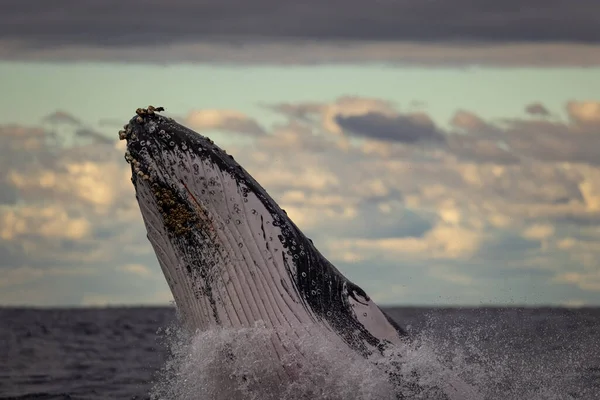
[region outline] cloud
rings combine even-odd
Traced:
[[[222,65],[240,64],[245,65],[320,65],[357,63],[378,65],[417,66],[462,68],[466,66],[513,67],[596,67],[600,65],[600,46],[595,44],[545,43],[442,43],[339,41],[289,41],[281,39],[240,39],[238,44],[227,41],[208,41],[152,46],[140,46],[97,47],[81,44],[63,45],[59,47],[43,48],[29,45],[23,42],[0,40],[0,60],[34,62],[68,62],[147,63],[161,65],[185,63],[200,63]]]
[[[94,2],[70,2],[62,0],[50,8],[26,1],[12,0],[0,10],[0,60],[75,62],[80,61],[168,63],[276,64],[387,63],[399,65],[456,66],[485,65],[489,66],[584,67],[600,65],[600,37],[597,33],[599,7],[594,0],[583,0],[575,7],[556,1],[541,7],[521,3],[499,7],[490,0],[475,6],[468,0],[413,2],[379,2],[366,5],[356,0],[327,2],[312,0],[301,4],[287,0],[275,4],[273,0],[246,2],[238,0],[198,2],[179,0],[163,3],[157,1],[125,0],[116,7]]]
[[[328,247],[334,251],[333,255],[334,259],[339,257],[339,253],[343,254],[349,252],[356,254],[361,254],[361,258],[375,258],[380,257],[391,261],[401,259],[407,256],[419,259],[445,259],[467,258],[477,251],[483,239],[481,233],[461,227],[448,225],[441,223],[434,227],[421,237],[410,237],[370,238],[332,240]]]
[[[554,278],[555,282],[575,285],[586,291],[600,292],[600,270],[596,270],[598,271],[594,271],[583,273],[573,272],[560,274]]]
[[[20,267],[18,268],[3,269],[2,274],[2,279],[0,279],[0,288],[7,288],[21,285],[37,281],[50,277],[58,277],[70,275],[91,275],[92,273],[91,269],[82,268],[78,269],[64,268],[51,268],[39,269],[28,267]]]
[[[477,281],[473,277],[452,269],[441,267],[443,268],[432,268],[429,273],[431,277],[435,278],[455,284],[468,286],[473,284]]]
[[[112,139],[103,134],[91,129],[87,128],[80,128],[75,131],[76,136],[84,138],[92,139],[93,142],[101,144],[109,144],[114,143],[114,139]]]
[[[571,120],[578,124],[591,126],[596,134],[598,133],[598,128],[600,128],[600,101],[572,101],[567,104],[567,111]]]
[[[31,2],[12,0],[0,11],[0,60],[141,62],[166,63],[202,62],[207,63],[310,64],[360,62],[433,65],[558,66],[600,66],[598,23],[599,6],[592,0],[583,0],[575,7],[556,1],[540,6],[515,2],[499,8],[491,0],[475,5],[467,0],[412,2],[380,2],[365,4],[356,0],[314,1],[302,2],[264,0],[249,2],[237,0],[198,2],[180,0],[164,3],[158,1],[124,0],[117,6],[95,2],[77,2],[59,1],[51,8],[35,4],[36,13],[31,13]]]
[[[528,114],[533,115],[541,116],[545,117],[550,115],[550,113],[548,110],[543,104],[539,103],[531,103],[525,107],[525,110]]]
[[[458,111],[450,123],[466,136],[456,136],[448,141],[456,151],[472,159],[477,159],[477,151],[487,151],[492,160],[504,159],[507,163],[514,162],[514,157],[522,160],[533,158],[540,161],[555,162],[580,162],[594,164],[599,162],[597,155],[600,150],[600,142],[591,138],[597,134],[600,127],[600,101],[571,101],[564,107],[570,121],[532,119],[508,119],[496,124],[486,122],[476,115],[467,111]]]
[[[436,127],[432,120],[426,114],[413,114],[391,117],[378,113],[370,112],[366,114],[355,116],[337,116],[336,121],[342,128],[355,135],[388,141],[394,141],[408,143],[424,142],[431,141],[435,142],[444,140],[443,136]]]
[[[141,264],[128,264],[121,266],[119,269],[125,272],[131,273],[131,274],[140,276],[141,277],[147,277],[152,276],[152,271],[147,267]]]
[[[268,126],[237,110],[198,110],[188,115],[196,118],[197,129],[245,132],[244,140],[231,141],[224,147],[259,181],[315,243],[346,275],[389,303],[435,303],[443,299],[461,303],[537,301],[561,304],[573,299],[589,303],[597,302],[595,279],[600,253],[600,168],[595,157],[597,134],[596,101],[573,100],[551,119],[521,117],[491,121],[467,110],[458,109],[449,124],[433,123],[423,107],[418,114],[381,99],[344,96],[329,102],[312,101],[264,106],[278,114],[278,123]],[[0,270],[12,279],[0,292],[0,303],[24,302],[22,292],[27,290],[38,304],[101,304],[119,302],[154,302],[168,290],[146,236],[129,178],[130,171],[122,158],[123,142],[102,144],[88,136],[78,137],[77,130],[87,126],[84,121],[80,126],[0,126],[0,162],[6,177],[0,184],[11,190],[8,202],[0,207]],[[424,137],[432,146],[414,145]],[[99,128],[98,135],[114,135]]]
[[[218,38],[243,37],[280,37],[289,38],[385,41],[403,40],[433,42],[457,40],[495,42],[503,41],[562,42],[596,43],[600,38],[596,29],[600,7],[594,0],[581,0],[575,8],[566,3],[556,1],[546,4],[542,11],[535,3],[524,4],[515,0],[500,7],[490,0],[475,6],[469,0],[435,1],[414,3],[402,2],[379,2],[366,5],[358,0],[325,2],[310,0],[300,4],[290,1],[261,0],[250,3],[238,0],[215,1],[199,3],[188,0],[177,0],[167,3],[157,1],[125,0],[119,2],[119,7],[104,3],[58,1],[51,7],[37,5],[36,13],[31,13],[31,3],[12,0],[2,9],[0,38],[27,41],[33,46],[48,47],[72,44],[95,45],[105,47],[131,45],[153,46]],[[130,19],[135,14],[135,22]],[[84,26],[86,34],[81,34]]]
[[[50,114],[49,114],[42,118],[42,122],[53,124],[64,124],[76,126],[80,126],[82,124],[80,120],[65,111],[58,110]]]
[[[114,264],[128,266],[147,263],[151,277],[161,275],[153,255],[141,253],[134,248],[144,230],[129,179],[128,165],[122,161],[123,150],[116,145],[116,131],[113,140],[98,140],[100,136],[106,138],[103,132],[81,135],[79,131],[85,126],[67,123],[62,127],[44,128],[13,125],[0,126],[0,165],[5,175],[0,184],[3,196],[9,200],[0,209],[0,283],[3,287],[0,296],[2,304],[77,305],[93,290],[109,293],[127,281],[125,274],[142,274],[140,269],[116,270],[106,267]],[[137,296],[140,302],[148,301],[143,292],[132,283],[132,300]],[[153,287],[163,290],[161,281],[151,284],[150,293]],[[10,189],[10,197],[7,193],[4,188]],[[20,293],[31,293],[27,297]]]
[[[238,133],[246,133],[252,135],[261,135],[265,133],[264,129],[253,119],[244,114],[237,111],[231,110],[204,109],[192,111],[185,117],[185,123],[197,131],[212,130],[217,130]]]
[[[457,128],[466,130],[467,131],[473,131],[485,128],[487,125],[480,117],[473,113],[466,110],[458,110],[454,115],[450,122],[451,125]]]

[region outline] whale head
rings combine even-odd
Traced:
[[[383,313],[362,289],[348,280],[323,256],[277,204],[243,167],[209,139],[157,113],[157,108],[140,109],[120,133],[120,138],[127,141],[126,160],[131,164],[132,180],[147,233],[185,324],[191,328],[204,330],[213,326],[250,327],[259,320],[269,326],[296,327],[308,324],[319,325],[341,337],[350,347],[364,354],[380,349],[382,345],[401,341],[406,333]]]

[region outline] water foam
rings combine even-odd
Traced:
[[[440,337],[440,328],[430,328],[435,325],[435,317],[429,317],[431,326],[418,333],[410,346],[387,351],[382,358],[367,360],[314,332],[278,332],[263,326],[241,329],[215,329],[188,335],[175,326],[166,329],[163,336],[171,352],[161,377],[153,388],[152,399],[173,400],[210,399],[289,400],[321,399],[332,400],[442,399],[448,390],[448,382],[465,382],[475,390],[460,399],[548,400],[594,399],[593,388],[586,388],[573,372],[579,370],[584,354],[565,348],[553,356],[545,355],[527,339],[501,335],[500,324],[483,324],[475,328],[448,327]],[[297,350],[281,360],[281,365],[267,361],[266,346],[275,337],[286,346]],[[279,378],[282,368],[288,373],[292,371],[292,378],[282,382]],[[527,353],[528,348],[537,357],[530,357]]]

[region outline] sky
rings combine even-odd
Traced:
[[[173,300],[146,236],[118,133],[138,107],[163,106],[169,116],[212,139],[237,159],[268,191],[329,260],[383,305],[515,305],[600,306],[600,29],[600,2],[583,0],[575,7],[564,1],[433,0],[429,1],[287,0],[61,1],[7,0],[0,5],[0,305],[51,306],[166,305]]]

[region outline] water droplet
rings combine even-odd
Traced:
[[[293,258],[294,256],[294,259],[299,259],[299,255],[298,254],[294,254]]]
[[[230,222],[230,219],[226,219],[225,222],[227,224],[231,223]]]
[[[243,248],[243,243],[241,242],[237,244],[239,245],[238,246],[239,248]]]
[[[306,277],[306,272],[303,272],[301,273],[302,277]]]
[[[236,222],[237,225],[240,225],[241,224],[241,220],[237,219]]]
[[[311,293],[313,296],[317,294],[318,293],[314,290],[312,290]]]
[[[255,215],[257,214],[257,211],[254,209],[253,210],[252,208],[251,213]]]
[[[170,143],[169,143],[172,148],[175,144],[174,141],[170,141]]]
[[[367,317],[367,313],[366,312],[362,314],[364,315],[362,316]]]

